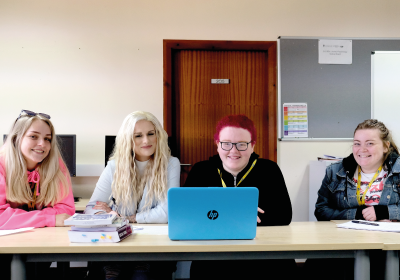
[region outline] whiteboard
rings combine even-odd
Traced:
[[[371,111],[372,118],[377,119],[385,124],[388,129],[392,131],[393,139],[398,146],[400,143],[400,51],[374,51],[371,56],[371,102],[372,106]]]

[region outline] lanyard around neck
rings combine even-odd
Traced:
[[[252,170],[256,163],[257,159],[255,159],[250,168],[245,174],[239,182],[235,187],[239,186],[239,185],[247,176],[251,170]],[[222,185],[223,187],[227,187],[223,179],[222,178],[222,174],[220,170],[218,169],[217,169],[221,179]]]
[[[361,182],[361,168],[362,167],[358,166],[358,172],[357,189],[357,200],[359,205],[365,205],[365,197],[367,192],[372,184],[378,176],[380,173],[382,169],[382,164],[378,169],[373,177],[369,183],[363,194],[362,198],[360,198]]]

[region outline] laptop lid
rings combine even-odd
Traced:
[[[259,193],[257,188],[253,187],[226,188],[218,187],[204,187],[196,188],[189,187],[185,188],[171,188],[168,192],[168,224],[169,238],[172,240],[205,240],[238,239],[254,239],[256,235],[258,198]]]

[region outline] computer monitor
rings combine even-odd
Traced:
[[[76,177],[76,135],[72,135],[56,134],[59,145],[61,154],[64,161],[70,173],[71,178],[72,177]],[[3,142],[4,144],[7,138],[7,135],[3,135]]]
[[[63,159],[70,173],[71,178],[72,177],[76,177],[76,135],[68,134],[70,135],[64,134],[56,134],[62,156]]]
[[[106,135],[105,138],[105,165],[106,167],[108,160],[109,162],[109,157],[111,156],[112,150],[113,152],[116,136],[112,136]]]

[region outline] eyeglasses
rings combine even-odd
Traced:
[[[235,145],[237,150],[240,151],[246,151],[248,147],[248,143],[249,145],[251,142],[251,141],[249,142],[241,142],[237,143],[227,142],[220,142],[221,146],[222,149],[226,151],[230,151],[233,147],[233,145]]]
[[[51,118],[50,115],[43,113],[36,113],[32,111],[26,110],[21,110],[21,111],[17,119],[17,120],[22,116],[23,116],[22,114],[24,113],[29,116],[33,117],[37,115],[38,115],[45,118],[49,119]]]

